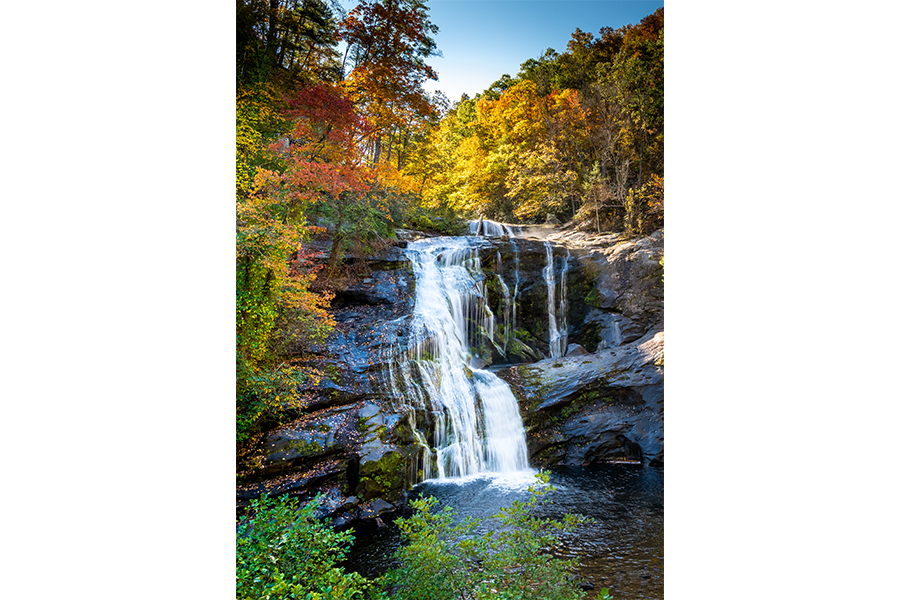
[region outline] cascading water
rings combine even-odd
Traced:
[[[487,237],[500,237],[507,236],[511,238],[516,237],[521,229],[520,227],[497,222],[485,219],[468,221],[468,233],[471,235],[481,235]]]
[[[503,298],[503,322],[504,328],[503,330],[502,349],[505,355],[511,333],[511,323],[510,318],[511,304],[513,300],[511,297],[509,288],[502,277],[502,259],[499,251],[496,253],[495,264],[496,273]],[[512,310],[515,310],[513,305]]]
[[[568,313],[567,298],[567,289],[568,273],[571,254],[567,247],[566,255],[561,268],[559,286],[560,294],[559,313],[559,320],[558,343],[560,356],[565,355],[567,350],[568,329],[567,318]]]
[[[559,306],[557,311],[556,298],[557,284],[555,279],[553,250],[550,242],[545,242],[546,265],[542,271],[548,292],[548,319],[549,341],[551,358],[557,358],[564,355],[567,347],[567,275],[570,257],[569,251],[563,260],[560,272],[560,280],[558,285],[559,297]],[[559,323],[556,321],[559,314]]]
[[[430,440],[420,433],[416,436],[423,448],[422,479],[457,477],[486,472],[517,472],[528,468],[525,434],[516,399],[507,385],[490,372],[472,368],[474,350],[488,342],[493,343],[493,315],[487,305],[478,247],[481,242],[475,238],[458,237],[420,240],[409,244],[406,253],[412,264],[416,280],[415,307],[409,327],[409,344],[404,351],[394,347],[387,372],[388,385],[395,402],[408,406],[413,429],[418,429],[415,419],[415,409],[429,411],[435,428]]]
[[[515,331],[517,320],[517,302],[520,284],[520,263],[518,247],[515,241],[511,237],[510,244],[513,251],[514,263],[514,290],[513,290],[511,306],[512,318],[509,327],[510,333],[511,331],[510,339],[515,338]]]

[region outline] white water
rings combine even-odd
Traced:
[[[567,275],[569,268],[571,254],[567,247],[566,256],[561,267],[559,284],[560,298],[558,314],[559,316],[558,349],[560,356],[565,355],[567,350],[568,327],[567,322],[568,307],[567,296]]]
[[[508,386],[492,373],[473,368],[474,348],[493,343],[493,315],[487,305],[477,238],[428,238],[409,244],[407,254],[412,263],[416,279],[415,307],[409,329],[410,341],[406,352],[394,351],[387,372],[388,383],[395,401],[410,408],[424,409],[430,412],[435,423],[433,436],[429,440],[419,432],[418,438],[423,450],[421,469],[423,479],[459,477],[488,472],[510,473],[528,469],[524,430],[516,400]]]
[[[516,237],[521,227],[506,224],[485,219],[479,220],[468,221],[468,231],[470,235],[482,235],[486,237],[499,237],[508,236],[512,238]],[[479,234],[479,223],[481,226],[481,230]]]
[[[542,271],[548,292],[548,327],[551,358],[558,358],[565,354],[567,347],[567,275],[570,257],[569,250],[562,262],[558,287],[559,295],[559,305],[557,310],[556,300],[557,284],[555,279],[553,250],[550,242],[544,242],[546,259],[546,265]],[[556,321],[559,314],[559,323]]]
[[[511,325],[510,316],[512,300],[509,289],[502,276],[502,259],[499,251],[497,251],[495,261],[495,269],[503,298],[503,323],[504,327],[502,343],[503,345],[502,349],[505,355],[511,333]],[[515,310],[513,305],[512,312]]]
[[[510,339],[515,338],[515,330],[517,322],[516,318],[517,316],[516,311],[520,281],[520,262],[517,243],[511,238],[510,244],[513,251],[514,261],[514,290],[512,296],[512,306],[511,308],[512,318],[508,328],[511,332]]]

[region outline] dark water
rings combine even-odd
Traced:
[[[608,587],[616,600],[663,599],[663,468],[632,465],[603,465],[589,468],[563,468],[552,470],[550,482],[556,489],[549,497],[552,501],[539,508],[537,516],[555,518],[567,513],[579,514],[593,518],[594,522],[580,527],[578,531],[564,538],[558,551],[567,558],[577,557],[581,564],[580,576],[596,588],[588,594],[592,598],[603,587]],[[416,486],[413,496],[436,496],[439,508],[449,505],[462,515],[488,517],[514,501],[528,499],[527,486],[534,481],[531,477],[485,476],[449,482],[426,482]],[[391,556],[401,542],[397,528],[391,524],[383,529],[357,530],[357,540],[346,566],[370,577],[379,575],[394,565]]]

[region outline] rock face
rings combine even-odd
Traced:
[[[374,519],[396,510],[404,504],[406,491],[411,486],[408,426],[402,415],[386,411],[377,385],[382,366],[378,361],[384,349],[405,335],[403,323],[413,309],[412,294],[415,282],[400,249],[392,248],[388,252],[367,260],[371,275],[337,293],[331,307],[337,325],[329,338],[310,355],[298,346],[293,364],[322,374],[318,380],[311,379],[298,388],[305,398],[305,410],[286,409],[285,414],[298,418],[269,432],[253,447],[238,459],[237,501],[239,507],[264,493],[275,495],[286,494],[307,499],[320,492],[325,496],[319,514],[334,517],[337,524],[347,524],[359,519]]]
[[[598,462],[622,460],[661,463],[663,456],[663,331],[649,333],[634,342],[592,354],[574,355],[506,368],[495,373],[510,384],[520,401],[521,412],[528,436],[529,452],[533,466],[582,466]]]
[[[584,465],[606,461],[663,462],[663,340],[662,231],[638,240],[623,240],[620,234],[586,237],[545,227],[536,230],[541,238],[489,237],[479,251],[487,301],[494,316],[493,339],[474,350],[473,365],[486,365],[514,390],[526,428],[531,466]],[[305,399],[305,409],[285,407],[285,414],[294,420],[267,433],[238,460],[237,504],[241,505],[263,493],[296,495],[306,499],[317,493],[325,494],[319,512],[341,524],[389,515],[405,505],[406,492],[421,476],[417,459],[433,428],[433,414],[393,405],[382,385],[390,348],[403,347],[413,309],[415,278],[401,248],[417,234],[403,231],[404,240],[379,256],[362,258],[370,274],[336,294],[332,307],[337,326],[327,342],[309,352],[298,346],[293,363],[322,374],[299,387]],[[555,317],[548,308],[548,278],[554,282]],[[554,326],[558,333],[554,355]],[[554,261],[548,271],[548,254]]]

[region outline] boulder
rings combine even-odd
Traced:
[[[588,354],[587,350],[582,346],[578,344],[569,344],[567,349],[566,356],[579,356]]]

